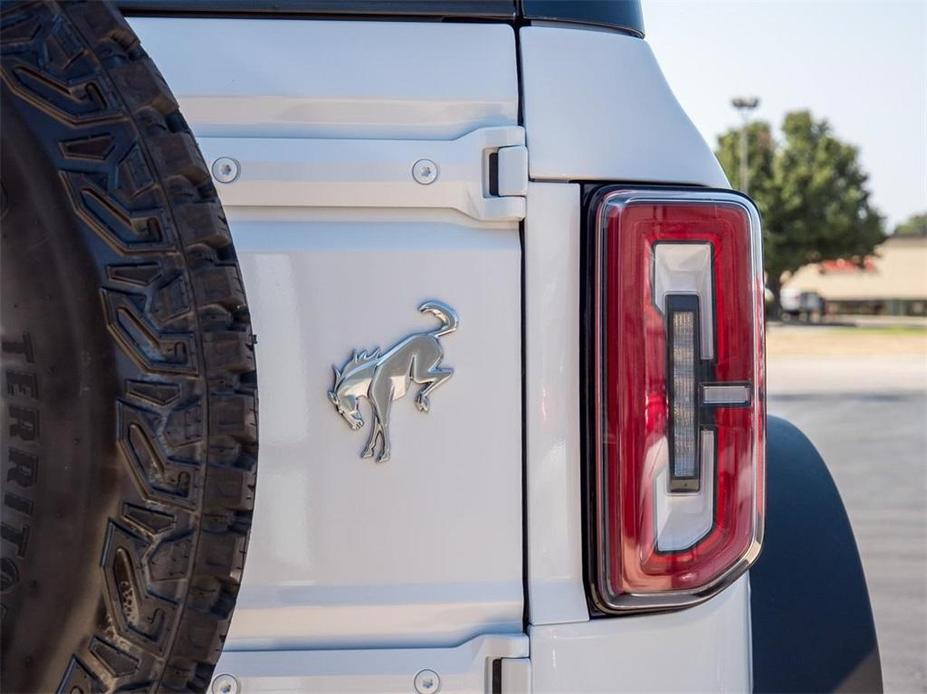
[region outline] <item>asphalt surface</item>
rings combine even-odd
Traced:
[[[879,356],[783,355],[769,354],[769,412],[789,419],[805,432],[821,452],[840,490],[854,529],[870,590],[880,646],[885,692],[927,692],[927,354]]]

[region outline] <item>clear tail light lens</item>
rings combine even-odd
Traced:
[[[753,204],[744,196],[727,192],[608,189],[593,201],[591,252],[592,269],[591,406],[587,430],[592,438],[590,475],[593,509],[590,514],[592,599],[605,612],[678,607],[704,600],[744,572],[758,555],[763,527],[765,432],[764,341],[764,287],[761,260],[759,216]]]

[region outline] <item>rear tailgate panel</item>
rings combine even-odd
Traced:
[[[518,220],[484,221],[423,201],[422,207],[363,207],[300,203],[298,190],[277,206],[226,204],[258,336],[261,433],[261,462],[254,523],[242,588],[226,650],[257,649],[374,648],[457,645],[479,634],[523,632],[520,253]],[[167,79],[208,156],[218,155],[209,138],[421,141],[421,157],[430,156],[427,141],[449,141],[485,126],[517,126],[517,83],[514,30],[506,25],[173,18],[134,18],[131,23]],[[387,349],[408,334],[435,329],[438,321],[415,310],[428,299],[442,299],[460,314],[460,329],[440,339],[453,377],[431,396],[431,411],[424,415],[414,407],[415,386],[391,411],[392,460],[381,465],[359,456],[370,431],[372,414],[364,401],[365,428],[352,432],[328,400],[333,364],[340,366],[357,350]],[[318,170],[339,170],[339,147],[326,147],[328,160],[305,162]],[[409,160],[397,164],[409,177],[418,153],[409,151]],[[241,161],[243,181],[249,162]]]

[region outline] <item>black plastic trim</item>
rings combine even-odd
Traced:
[[[750,570],[754,692],[881,692],[883,687],[878,644],[867,586],[851,525],[838,491],[817,449],[795,426],[784,420],[770,415],[767,427],[767,504],[764,546],[758,561]]]
[[[502,694],[502,658],[497,658],[492,660],[491,665],[491,677],[490,688],[491,694]]]
[[[670,492],[698,492],[700,488],[701,468],[704,463],[701,459],[701,430],[704,423],[701,419],[697,401],[702,379],[699,372],[702,364],[700,322],[701,315],[698,297],[693,294],[666,294],[666,385],[669,411],[674,412],[676,394],[673,367],[673,358],[676,336],[672,321],[676,313],[692,313],[694,329],[693,344],[694,360],[692,365],[694,376],[695,415],[693,425],[695,442],[694,461],[694,470],[692,474],[685,476],[676,473],[676,452],[674,443],[669,444],[669,476]],[[674,442],[676,424],[673,416],[668,416],[667,436],[668,442]]]
[[[128,14],[213,15],[249,15],[319,17],[364,16],[374,18],[407,17],[513,20],[517,17],[515,0],[115,0],[119,9]]]
[[[536,21],[563,22],[607,28],[643,38],[644,28],[640,0],[115,0],[119,9],[127,15],[236,16],[321,18],[413,19],[525,22]]]
[[[642,9],[640,0],[519,0],[519,15],[526,20],[535,20],[569,22],[598,26],[627,32],[640,37],[645,35]]]
[[[488,183],[489,193],[492,196],[498,196],[499,192],[499,174],[498,151],[489,154],[488,160],[488,175],[489,179]]]

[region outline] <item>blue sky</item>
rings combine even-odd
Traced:
[[[868,171],[875,204],[888,219],[889,229],[913,213],[927,210],[927,0],[643,0],[646,35],[675,94],[705,138],[714,148],[717,135],[741,121],[729,104],[732,95],[759,96],[762,102],[755,116],[779,125],[788,110],[810,109],[815,116],[828,119],[837,135],[859,147],[864,168]]]

